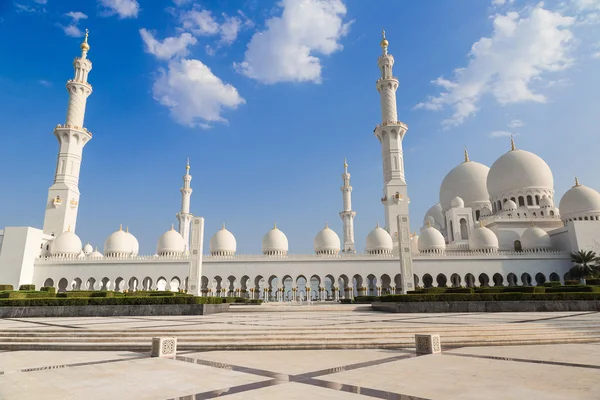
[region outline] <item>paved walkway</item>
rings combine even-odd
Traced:
[[[83,346],[116,343],[120,346],[143,346],[143,351],[114,350],[110,351],[0,351],[0,400],[52,399],[103,400],[108,399],[197,400],[221,397],[228,399],[366,399],[370,398],[404,400],[511,399],[599,399],[600,389],[600,333],[600,313],[455,314],[419,315],[384,314],[350,309],[297,311],[287,312],[284,308],[276,312],[235,312],[211,316],[25,319],[0,320],[0,344],[6,349],[13,343],[32,343],[39,347],[58,348],[56,343],[75,343]],[[384,344],[410,333],[441,332],[443,345],[452,337],[475,338],[496,344],[500,337],[513,338],[512,343],[534,338],[547,340],[560,337],[563,343],[555,344],[445,348],[443,354],[415,357],[413,345],[401,346],[397,343],[389,348],[288,350],[284,345],[300,340],[307,343],[330,342],[339,344],[372,341],[371,348],[380,335]],[[180,350],[176,360],[149,358],[150,334],[174,335],[190,344],[211,340],[222,347],[217,351]],[[234,341],[253,343],[275,342],[283,344],[276,350],[224,350]],[[568,334],[575,340],[584,339],[587,343],[570,343]],[[366,338],[352,338],[362,332]]]

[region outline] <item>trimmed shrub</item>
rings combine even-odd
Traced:
[[[28,291],[35,291],[35,285],[31,284],[24,284],[19,286],[19,290]]]
[[[0,293],[0,298],[17,299],[45,298],[53,298],[57,295],[53,293],[30,291],[8,291],[6,292]]]
[[[571,293],[560,292],[554,293],[521,293],[511,292],[513,293],[459,294],[455,293],[451,294],[446,293],[442,294],[426,295],[390,295],[381,297],[379,301],[386,302],[417,302],[440,301],[555,301],[578,300],[600,300],[600,293],[596,292],[588,293],[575,292]]]
[[[158,296],[152,297],[149,296],[145,297],[69,297],[47,298],[22,299],[0,298],[0,307],[4,306],[12,307],[35,306],[76,306],[99,305],[151,305],[174,304],[221,304],[221,298],[209,297],[195,297],[191,296],[183,297],[172,297]]]
[[[13,285],[7,284],[0,284],[0,291],[10,291],[14,290],[14,289]]]
[[[511,286],[503,288],[503,293],[545,293],[546,289],[545,287],[535,286]]]
[[[589,278],[591,279],[586,279],[586,284],[589,285],[600,285],[600,279],[594,278]]]
[[[446,292],[448,288],[444,287],[431,287],[429,288],[425,288],[421,290],[425,293],[444,293]]]
[[[559,281],[552,281],[548,282],[544,282],[543,285],[544,287],[548,288],[553,287],[557,287],[562,286],[561,282]]]
[[[456,288],[448,288],[446,292],[447,293],[463,293],[470,294],[474,293],[474,289],[470,287],[458,287]]]
[[[565,285],[580,285],[580,281],[578,280],[565,280]]]
[[[45,286],[40,288],[40,292],[55,293],[56,293],[56,288],[54,287],[47,287]]]
[[[259,305],[263,303],[263,301],[259,299],[251,299],[250,302],[250,304],[259,304]]]
[[[237,300],[236,299],[235,297],[222,297],[224,298],[220,298],[222,299],[222,303],[233,303]]]
[[[425,294],[425,291],[422,289],[416,289],[418,290],[408,291],[407,290],[407,294]]]
[[[374,301],[379,301],[379,297],[377,296],[356,296],[354,300],[355,303],[370,303]]]
[[[550,288],[546,289],[546,293],[600,293],[600,287],[596,286],[584,285],[579,285],[577,286],[574,285],[570,286],[566,286],[562,287]]]
[[[344,299],[340,299],[340,303],[345,304],[352,304],[353,302],[353,300],[348,298],[342,298]],[[392,296],[394,295],[389,295]]]

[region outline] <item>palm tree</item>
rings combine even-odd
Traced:
[[[571,261],[575,264],[568,273],[574,278],[578,278],[582,284],[585,284],[585,278],[595,273],[595,268],[592,263],[600,261],[600,257],[597,257],[596,253],[592,251],[579,250],[579,251],[571,253]]]

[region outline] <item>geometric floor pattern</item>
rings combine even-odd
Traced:
[[[417,357],[413,348],[314,349],[308,350],[253,350],[179,351],[176,359],[149,358],[147,351],[0,351],[0,400],[52,399],[79,400],[133,399],[137,400],[198,399],[275,399],[279,400],[350,399],[454,400],[459,399],[551,399],[600,399],[600,336],[595,329],[600,326],[600,313],[391,314],[331,310],[327,312],[233,313],[199,317],[189,316],[151,317],[0,319],[0,345],[25,340],[38,332],[49,332],[48,337],[65,335],[67,341],[77,339],[73,332],[105,334],[105,341],[116,340],[126,332],[166,332],[178,337],[188,334],[207,334],[208,341],[230,332],[238,333],[237,341],[252,333],[258,340],[276,330],[294,340],[296,336],[314,332],[313,340],[338,334],[359,336],[360,332],[371,330],[375,332],[427,330],[433,333],[438,329],[462,335],[476,334],[482,338],[509,327],[520,330],[520,335],[537,337],[536,329],[547,330],[546,337],[563,334],[560,344],[464,347],[443,349],[442,354]],[[568,343],[569,334],[580,339],[586,335],[589,343]]]

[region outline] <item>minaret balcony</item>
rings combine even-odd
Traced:
[[[91,132],[87,129],[84,127],[80,127],[73,125],[64,124],[64,125],[59,124],[55,127],[55,131],[65,129],[70,129],[79,131],[83,132],[87,134],[91,137],[93,136]]]

